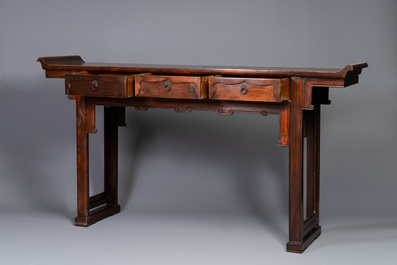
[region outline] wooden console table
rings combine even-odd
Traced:
[[[118,201],[118,126],[125,126],[125,107],[132,106],[140,110],[151,108],[163,108],[186,112],[194,110],[216,111],[229,116],[235,112],[258,113],[263,115],[274,114],[279,115],[279,135],[278,146],[289,146],[289,239],[286,251],[302,253],[310,243],[320,235],[319,214],[320,133],[320,108],[322,104],[331,104],[328,97],[329,87],[345,87],[358,83],[358,76],[368,63],[348,65],[341,69],[276,68],[248,67],[178,66],[164,65],[87,63],[78,56],[64,56],[62,57],[43,57],[38,59],[49,78],[65,78],[65,93],[76,101],[77,147],[77,198],[78,214],[74,221],[77,226],[89,226],[102,219],[120,212]],[[105,106],[104,119],[104,146],[105,150],[104,165],[104,191],[94,196],[89,196],[89,134],[97,132],[95,125],[95,109],[97,105]],[[303,155],[307,156],[306,171],[303,164]],[[303,138],[307,139],[306,152]]]

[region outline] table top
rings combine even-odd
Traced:
[[[86,62],[79,56],[75,55],[73,56],[41,57],[37,60],[41,63],[43,69],[47,71],[47,77],[63,78],[65,73],[70,72],[86,71],[100,73],[132,74],[149,72],[153,74],[166,75],[216,75],[240,77],[289,77],[293,76],[326,78],[335,79],[346,78],[349,73],[360,74],[362,69],[368,66],[367,62],[348,65],[342,68],[291,68],[273,67],[219,66],[201,66],[179,65],[140,64],[125,64]]]

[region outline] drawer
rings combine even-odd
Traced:
[[[163,76],[147,74],[139,74],[135,76],[135,96],[140,97],[172,98],[181,99],[203,99],[207,97],[206,88],[204,84],[208,81],[208,77],[186,76]]]
[[[124,98],[133,97],[134,76],[116,75],[99,75],[91,74],[84,72],[83,73],[71,74],[65,76],[65,84],[66,88],[65,90],[66,94],[71,95],[103,97]]]
[[[209,77],[209,98],[215,100],[233,100],[244,101],[267,102],[281,102],[289,99],[289,78],[277,79],[247,78],[237,78],[215,77]]]

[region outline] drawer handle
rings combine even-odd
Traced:
[[[165,82],[164,90],[168,92],[169,91],[171,90],[171,84],[169,82]]]
[[[241,85],[241,91],[240,89],[241,94],[245,95],[246,93],[247,95],[247,86],[244,84]]]
[[[98,82],[95,80],[92,82],[92,90],[96,91],[97,89],[98,91],[99,86]]]

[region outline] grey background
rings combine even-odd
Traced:
[[[78,263],[151,264],[304,264],[375,264],[395,264],[394,252],[397,246],[397,180],[396,176],[397,96],[397,35],[396,26],[397,0],[297,1],[288,0],[256,1],[201,0],[77,1],[38,0],[34,1],[0,0],[0,264],[66,264],[73,260]],[[37,57],[79,54],[86,61],[138,63],[306,67],[343,67],[348,64],[366,61],[370,67],[363,70],[359,84],[345,89],[330,89],[331,105],[322,108],[321,185],[321,222],[324,232],[302,256],[284,252],[288,236],[288,148],[276,146],[278,135],[278,117],[241,114],[225,117],[214,113],[194,112],[190,114],[179,114],[166,110],[136,111],[132,108],[127,110],[127,128],[120,128],[120,198],[122,213],[84,230],[71,225],[76,213],[75,104],[65,96],[62,79],[45,79],[44,72],[36,61]],[[92,192],[100,192],[102,182],[102,108],[97,108],[98,135],[91,135],[91,156]]]

